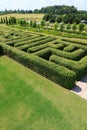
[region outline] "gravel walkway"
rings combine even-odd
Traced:
[[[76,86],[72,89],[72,92],[87,100],[87,75],[85,75],[82,79],[81,81],[76,82]]]

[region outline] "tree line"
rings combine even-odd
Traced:
[[[45,22],[43,19],[39,24],[35,21],[31,20],[29,22],[25,19],[18,18],[18,19],[14,17],[8,17],[10,18],[6,17],[1,17],[0,20],[0,24],[13,25],[18,25],[26,27],[30,26],[30,27],[34,28],[38,27],[36,28],[44,27],[45,26]]]
[[[2,18],[1,16],[0,22],[1,24],[12,25],[18,25],[26,27],[37,28],[49,29],[49,27],[51,27],[49,22],[45,22],[43,19],[40,23],[35,22],[37,21],[30,20],[29,22],[24,19],[18,19],[14,17],[12,17],[6,18],[8,17]],[[56,21],[53,25],[53,28],[52,26],[51,30],[54,29],[56,31],[66,32],[64,31],[69,32],[74,32],[74,33],[79,31],[80,32],[86,31],[87,29],[86,27],[85,29],[86,25],[82,23],[81,23],[77,25],[76,23],[72,24],[72,25],[68,23],[69,24],[63,24],[65,23],[58,24]]]
[[[72,14],[87,14],[87,11],[79,10],[77,10],[77,8],[73,6],[59,5],[54,5],[56,6],[51,6],[43,7],[40,9],[28,10],[20,9],[22,10],[17,9],[19,10],[9,10],[5,9],[4,11],[0,11],[0,14],[4,14],[15,13],[25,14],[32,13],[42,13],[46,14],[59,15]]]
[[[81,23],[82,20],[86,21],[84,22],[87,23],[87,14],[72,14],[58,15],[47,14],[45,15],[44,15],[43,19],[46,21],[48,21],[52,23],[58,22],[59,23],[64,22],[62,23],[69,24],[67,23],[73,24],[74,23],[78,24]]]

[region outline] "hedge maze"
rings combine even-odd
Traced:
[[[59,84],[68,89],[72,89],[73,86],[74,88],[75,82],[75,81],[80,80],[82,77],[87,71],[87,42],[86,40],[72,39],[49,36],[47,35],[30,32],[25,32],[18,30],[2,27],[0,30],[0,54],[4,54],[7,55],[17,61],[28,67],[38,73]]]

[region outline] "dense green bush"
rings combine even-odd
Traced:
[[[73,52],[72,53],[59,50],[56,50],[58,49],[47,47],[49,48],[46,48],[42,50],[35,53],[33,54],[36,54],[38,56],[45,55],[43,54],[49,52],[47,51],[51,52],[52,55],[55,55],[69,59],[79,61],[82,57],[86,55],[86,53],[83,49],[79,49]]]
[[[42,37],[37,36],[37,37],[26,41],[22,41],[15,44],[16,45],[14,46],[19,48],[26,45],[27,44],[40,41],[45,39],[49,37],[47,36],[40,36]]]
[[[33,42],[31,43],[33,44],[26,44],[22,46],[16,48],[18,48],[18,49],[26,51],[26,49],[36,46],[43,44],[44,44],[53,40],[55,40],[55,38],[51,37],[47,38],[46,38],[36,42],[37,41]]]
[[[46,44],[42,44],[38,46],[32,47],[27,50],[28,53],[33,53],[43,49],[49,46],[48,45],[46,42]]]
[[[49,44],[49,47],[57,49],[63,50],[64,46],[63,44]]]
[[[67,52],[59,50],[58,50],[51,48],[50,47],[50,52],[51,50],[52,54],[60,56],[65,58],[74,60],[78,61],[79,60],[84,56],[86,55],[86,53],[83,49],[79,49],[71,53],[72,52]]]
[[[14,46],[15,43],[22,42],[27,40],[31,40],[32,38],[36,38],[38,36],[32,36],[29,35],[25,36],[21,36],[14,39],[9,39],[9,41],[5,40],[7,41],[5,43],[11,46]]]
[[[80,39],[73,39],[75,38],[72,39],[62,38],[63,41],[72,42],[70,43],[76,44],[74,43],[82,45],[87,45],[87,41],[85,39],[84,41]]]
[[[83,58],[82,60],[78,62],[71,60],[63,58],[58,56],[53,55],[50,57],[50,61],[57,64],[61,65],[68,68],[69,69],[75,72],[76,74],[76,78],[78,81],[81,77],[82,79],[82,75],[83,77],[85,73],[86,75],[87,69],[87,55],[84,61],[83,62]]]
[[[84,41],[85,45],[82,44],[82,41],[79,41],[79,40],[77,41],[76,38],[75,41],[72,39],[70,41],[72,40],[73,42],[69,42],[69,40],[68,39],[65,39],[64,41],[60,40],[60,43],[67,47],[66,49],[68,49],[68,46],[72,46],[70,48],[73,48],[74,45],[77,48],[85,50],[87,52],[87,46],[86,46],[86,41]],[[64,48],[64,51],[65,51],[65,48]],[[76,42],[75,41],[76,41]],[[81,42],[81,43],[80,42]]]
[[[78,49],[77,48],[75,45],[70,45],[66,47],[65,46],[64,51],[68,52],[72,52]]]
[[[5,54],[17,61],[21,63],[35,71],[50,79],[55,82],[58,83],[67,88],[70,89],[73,87],[74,87],[75,82],[76,78],[76,77],[75,73],[68,69],[62,66],[58,65],[55,64],[42,59],[36,56],[27,54],[27,53],[21,51],[16,49],[16,48],[11,47],[7,45],[3,44],[2,46]]]

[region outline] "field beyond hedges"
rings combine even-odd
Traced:
[[[3,57],[0,57],[0,130],[51,130],[86,130],[87,128],[87,101],[86,101],[67,90],[39,75],[27,68],[21,65],[5,56],[1,56]]]
[[[2,17],[3,18],[9,17],[7,18],[12,17],[20,18],[28,20],[33,20],[39,22],[41,21],[44,15],[45,14],[17,14],[13,13],[15,14],[11,14],[1,15],[0,18]]]

